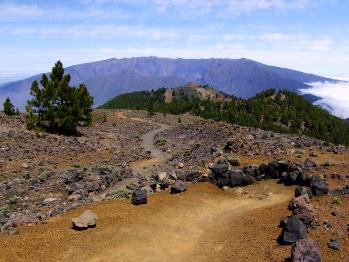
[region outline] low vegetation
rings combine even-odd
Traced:
[[[106,109],[125,109],[148,110],[150,116],[155,112],[175,114],[181,114],[189,112],[207,119],[212,119],[224,121],[231,123],[284,133],[303,134],[336,144],[340,144],[349,145],[349,124],[346,122],[332,115],[325,110],[313,105],[301,96],[288,91],[277,91],[273,89],[266,90],[252,98],[246,100],[226,95],[226,99],[221,101],[215,101],[209,98],[204,100],[194,94],[189,95],[181,88],[173,90],[172,98],[171,102],[165,102],[165,87],[154,91],[146,91],[130,93],[118,96],[100,107]]]

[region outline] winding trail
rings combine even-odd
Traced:
[[[145,169],[151,167],[155,165],[160,165],[165,163],[171,156],[170,154],[162,151],[155,147],[155,136],[163,131],[170,129],[169,125],[161,123],[158,123],[140,118],[132,117],[127,117],[131,120],[139,122],[147,123],[147,124],[151,123],[159,127],[148,132],[141,136],[142,140],[141,145],[145,152],[150,152],[151,158],[147,159],[143,159],[128,163],[131,169],[135,174],[140,174],[146,176]],[[120,189],[124,188],[129,184],[137,182],[137,178],[129,178],[122,181],[109,188],[108,188],[97,196],[96,199],[102,200],[108,193],[114,192]],[[124,114],[126,112],[118,112],[117,116],[120,118],[127,118]]]
[[[143,147],[145,151],[147,151],[151,153],[151,158],[149,159],[144,159],[133,162],[129,164],[131,169],[136,173],[141,173],[143,172],[145,168],[150,167],[154,165],[159,165],[165,163],[166,161],[170,156],[170,154],[160,151],[162,150],[157,149],[155,145],[154,146],[155,141],[155,137],[157,134],[170,128],[170,126],[165,124],[160,123],[156,123],[156,125],[160,126],[160,127],[151,131],[147,133],[142,136],[142,147]],[[136,119],[139,120],[143,120],[141,119]]]

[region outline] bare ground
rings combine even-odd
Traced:
[[[198,184],[191,186],[187,192],[180,195],[171,195],[167,192],[163,192],[150,197],[148,205],[136,207],[130,205],[128,201],[111,201],[90,205],[73,211],[63,216],[51,220],[48,224],[22,229],[19,236],[12,238],[0,239],[0,246],[7,251],[0,254],[0,258],[4,261],[221,261],[225,260],[242,261],[248,257],[252,261],[264,261],[265,251],[272,247],[280,251],[275,240],[277,233],[271,236],[272,239],[265,239],[265,234],[256,234],[254,239],[265,245],[247,248],[249,240],[241,232],[253,230],[250,226],[236,228],[236,224],[246,219],[248,212],[281,205],[285,207],[287,202],[290,198],[291,190],[271,182],[255,185],[248,188],[249,194],[239,197],[234,196],[233,191],[225,192],[209,184]],[[70,230],[70,219],[88,208],[92,210],[98,215],[98,224],[97,228],[81,232]],[[231,244],[228,237],[232,233],[237,236],[233,247],[237,250],[244,250],[244,252],[231,252]],[[288,254],[288,249],[281,248],[281,253]],[[256,256],[256,247],[262,256]],[[263,223],[270,225],[270,221],[259,221]]]

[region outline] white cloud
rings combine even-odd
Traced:
[[[46,6],[41,6],[34,4],[6,3],[0,3],[0,21],[4,21],[35,20],[43,20],[47,21],[54,20],[66,19],[72,20],[95,19],[105,20],[112,19],[123,19],[129,16],[117,8],[113,8],[112,10],[90,7],[88,6],[84,8],[73,8],[57,4]]]
[[[62,18],[75,20],[80,19],[88,19],[95,18],[103,20],[114,18],[125,18],[130,16],[121,11],[120,5],[124,4],[128,4],[139,8],[138,12],[133,15],[138,18],[141,15],[150,14],[153,12],[158,14],[165,13],[168,15],[185,16],[189,15],[195,17],[202,15],[206,15],[210,13],[218,15],[236,15],[261,10],[276,9],[280,10],[297,9],[302,9],[317,3],[319,1],[311,0],[92,0],[77,0],[81,5],[77,8],[73,8],[69,6],[64,6],[58,2],[48,5],[25,4],[16,2],[0,3],[0,20],[7,21],[49,19],[49,20]],[[108,4],[108,8],[103,7]]]
[[[331,83],[328,82],[324,83],[309,83],[313,88],[300,90],[304,94],[311,94],[321,98],[315,103],[329,109],[333,114],[339,117],[344,118],[349,118],[349,82],[345,82]]]

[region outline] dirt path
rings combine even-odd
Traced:
[[[262,242],[266,242],[277,249],[277,243],[267,234],[255,234],[251,228],[236,227],[235,224],[248,219],[248,212],[284,205],[290,198],[290,190],[273,182],[265,184],[260,183],[249,188],[250,192],[259,192],[265,198],[253,197],[236,197],[230,192],[224,192],[211,184],[200,184],[192,185],[187,192],[179,195],[170,195],[168,191],[150,196],[148,205],[135,207],[129,204],[129,200],[95,203],[78,209],[66,214],[60,218],[55,218],[47,224],[29,228],[23,228],[20,235],[12,238],[0,238],[0,248],[7,251],[0,254],[0,260],[7,261],[222,261],[225,255],[224,250],[230,250],[231,242],[226,242],[227,236],[236,237],[237,248],[244,249],[244,257],[248,253],[254,260],[248,261],[266,261],[256,256],[254,249],[246,249],[250,244],[239,236],[238,232],[250,232]],[[98,224],[97,228],[79,232],[70,229],[70,219],[88,208],[93,210],[98,216]],[[245,261],[238,255],[241,253],[232,254],[235,259],[230,261]],[[271,223],[268,215],[268,221],[257,221],[266,225]],[[256,247],[261,250],[268,248],[262,246]],[[274,192],[267,196],[266,192]],[[276,225],[272,224],[277,232]]]
[[[135,117],[128,117],[124,115],[129,111],[123,111],[117,113],[117,117],[122,118],[127,118],[134,121],[143,122],[148,124],[150,123],[159,127],[152,130],[142,136],[142,144],[141,144],[145,151],[151,152],[151,159],[144,159],[129,163],[131,169],[136,173],[143,173],[144,169],[151,166],[156,165],[160,165],[164,163],[171,155],[156,148],[155,143],[155,137],[157,134],[170,128],[170,125],[165,124],[157,122],[153,122],[153,121]]]
[[[150,122],[159,127],[150,131],[146,133],[142,136],[142,142],[141,146],[145,149],[143,150],[151,153],[151,159],[143,159],[129,163],[130,167],[135,174],[148,175],[144,172],[145,169],[154,165],[160,165],[166,162],[166,161],[171,155],[156,148],[155,144],[155,137],[157,134],[170,128],[170,126],[162,123],[157,123],[150,121]],[[103,199],[104,196],[111,192],[114,192],[120,189],[124,188],[128,185],[132,183],[136,183],[138,179],[134,178],[129,178],[122,181],[104,191],[97,196],[97,198]],[[143,122],[149,124],[149,121],[140,118],[130,117],[128,118],[134,121]],[[125,114],[126,112],[118,112],[117,115],[118,118],[126,118]]]

